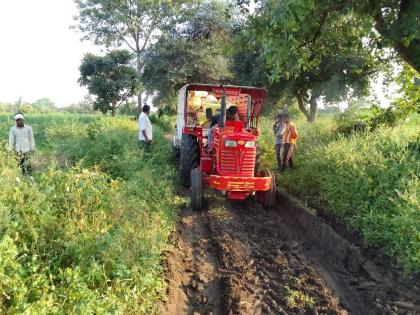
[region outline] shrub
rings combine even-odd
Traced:
[[[67,115],[30,117],[42,154],[63,154],[74,163],[74,167],[61,169],[50,167],[41,172],[35,173],[34,178],[22,178],[13,158],[0,149],[0,216],[0,309],[0,313],[57,314],[74,313],[93,314],[116,313],[150,314],[157,311],[157,302],[165,292],[161,263],[161,252],[166,248],[169,234],[174,228],[178,204],[183,201],[176,197],[173,189],[174,171],[169,161],[170,144],[164,141],[160,129],[156,128],[156,141],[150,153],[146,153],[137,146],[137,123],[125,118],[114,118]]]
[[[376,248],[381,252],[389,255],[408,272],[420,270],[420,176],[420,127],[417,116],[413,116],[411,120],[394,127],[380,126],[370,132],[360,132],[347,137],[338,134],[334,121],[321,119],[313,125],[297,122],[300,137],[295,157],[296,169],[282,174],[278,182],[313,207],[323,209],[340,220],[351,228],[360,232],[366,245]],[[260,143],[268,153],[270,166],[275,167],[274,153],[271,147],[272,141],[266,134],[273,133],[268,129],[269,121],[262,125],[264,129]]]

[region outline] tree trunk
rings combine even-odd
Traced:
[[[419,73],[420,73],[420,64],[418,60],[415,56],[418,55],[420,56],[420,41],[415,39],[413,39],[407,47],[400,41],[396,40],[394,42],[394,48],[398,53],[401,58],[412,67]]]
[[[296,92],[295,96],[298,102],[298,104],[300,111],[304,114],[306,118],[309,123],[313,123],[316,119],[317,109],[317,105],[316,98],[317,98],[314,94],[312,95],[309,104],[310,102],[309,112],[305,105],[304,100],[300,93]]]
[[[315,94],[312,94],[310,100],[310,110],[309,117],[307,117],[308,121],[308,122],[312,123],[316,120],[317,108],[317,98]]]
[[[115,117],[116,113],[116,102],[113,102],[112,105],[112,112],[111,113],[112,117]]]
[[[136,53],[137,69],[137,74],[139,78],[140,81],[141,79],[142,66],[141,61],[141,53],[138,49]],[[138,95],[138,114],[139,116],[142,111],[142,94],[143,90],[141,89]]]

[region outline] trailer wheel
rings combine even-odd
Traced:
[[[187,134],[183,134],[182,137],[180,155],[180,165],[179,170],[181,182],[184,187],[189,188],[191,184],[190,178],[191,170],[198,166],[199,156],[199,150],[197,142],[196,137]]]
[[[269,190],[265,191],[257,191],[257,196],[258,200],[261,204],[264,209],[268,209],[272,208],[275,204],[276,192],[276,185],[275,178],[272,172],[268,170],[265,169],[258,173],[262,177],[271,177],[271,187]]]
[[[191,171],[191,208],[194,210],[200,210],[202,209],[203,199],[203,191],[202,178],[201,171],[199,167],[195,168]]]

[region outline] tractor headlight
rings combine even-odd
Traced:
[[[225,140],[225,147],[237,147],[237,142],[233,140]]]
[[[245,144],[245,148],[255,148],[255,141],[247,141]]]

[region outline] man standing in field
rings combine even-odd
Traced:
[[[284,130],[284,139],[283,158],[281,171],[283,171],[287,168],[287,164],[290,168],[294,168],[293,160],[293,155],[296,148],[296,144],[298,137],[296,126],[291,122],[288,114],[283,115],[284,125],[285,123]]]
[[[30,162],[30,156],[31,152],[35,150],[35,142],[32,127],[24,124],[24,116],[18,112],[14,117],[16,124],[15,126],[11,127],[9,134],[9,140],[8,151],[10,152],[14,149],[19,158],[19,165],[24,175],[31,175],[32,169]]]
[[[275,122],[273,126],[273,130],[275,138],[275,147],[277,163],[278,167],[278,171],[282,171],[282,159],[284,135],[285,125],[282,113],[276,115]]]
[[[139,130],[139,140],[142,147],[149,147],[152,142],[152,125],[149,118],[150,110],[150,106],[148,105],[144,105],[142,109],[142,113],[140,114],[138,122]]]

